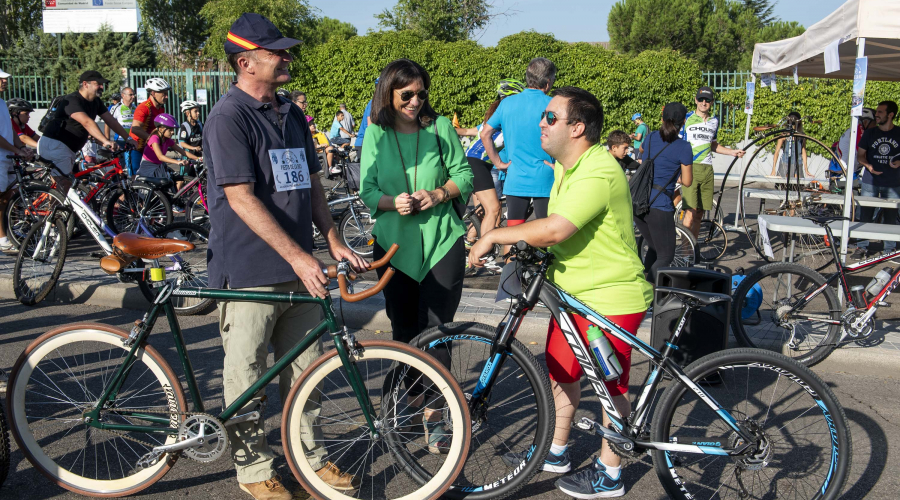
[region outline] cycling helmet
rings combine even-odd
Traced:
[[[144,86],[147,90],[161,92],[166,91],[171,89],[171,87],[165,79],[157,77],[153,77],[145,81]]]
[[[525,89],[525,85],[521,81],[513,79],[505,79],[500,81],[497,87],[497,93],[499,98],[507,97],[521,92]]]
[[[167,113],[162,113],[154,119],[154,123],[158,126],[174,129],[178,129],[178,124],[174,117]]]
[[[311,115],[307,115],[306,119],[307,119],[308,124],[313,122],[314,118]]]
[[[288,89],[280,88],[276,90],[276,95],[285,99],[289,101],[291,100],[291,93]]]
[[[632,114],[631,120],[634,121],[639,118],[642,118],[642,114],[639,112]]]
[[[201,107],[201,103],[200,105],[197,101],[191,100],[187,100],[183,102],[182,102],[180,106],[181,111],[184,112],[189,110],[192,109]]]
[[[117,92],[116,92],[111,95],[111,100],[119,101],[123,100],[122,99],[121,93]]]
[[[11,98],[7,103],[9,111],[12,116],[16,116],[19,112],[33,112],[34,110],[33,106],[26,100],[19,98]]]

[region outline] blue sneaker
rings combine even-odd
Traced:
[[[590,499],[616,497],[623,496],[625,492],[624,482],[620,478],[614,481],[606,472],[606,468],[595,456],[591,467],[560,479],[556,481],[555,486],[565,494],[578,499]]]
[[[543,471],[558,473],[565,473],[571,471],[571,462],[569,456],[568,449],[558,456],[550,452],[548,453],[542,466]],[[528,459],[532,451],[525,451],[523,452],[512,452],[506,453],[501,457],[505,464],[511,467],[516,467]]]

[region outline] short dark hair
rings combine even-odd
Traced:
[[[395,124],[395,112],[392,104],[393,102],[394,90],[407,86],[417,80],[421,80],[425,90],[429,90],[431,81],[430,76],[424,68],[415,62],[408,59],[397,59],[388,64],[381,72],[372,103],[370,114],[372,123],[383,128],[393,128]],[[438,117],[427,99],[423,102],[419,115],[419,124],[423,129]]]
[[[339,109],[335,114],[335,118],[336,117],[339,115],[343,115],[344,113],[344,111]]]
[[[572,86],[567,86],[554,90],[553,97],[562,97],[568,99],[567,110],[567,117],[569,124],[576,121],[585,124],[583,136],[591,145],[599,143],[604,120],[603,108],[598,99],[591,93],[583,89]]]
[[[238,59],[242,57],[249,57],[252,51],[248,50],[227,55],[227,60],[229,64],[232,68],[234,72],[238,75],[240,74],[238,63]]]
[[[673,121],[663,119],[659,130],[660,136],[664,142],[671,143],[679,138],[679,134],[684,123],[676,123]]]
[[[297,100],[298,98],[302,97],[306,97],[306,95],[304,92],[297,90],[291,92],[290,97],[292,102]]]
[[[553,82],[556,78],[557,69],[554,63],[548,59],[542,57],[538,57],[531,60],[527,68],[525,76],[525,80],[527,88],[542,89]]]
[[[613,130],[609,135],[607,139],[607,146],[611,148],[611,147],[625,144],[630,146],[631,140],[628,134],[621,130]]]
[[[883,105],[886,106],[886,110],[887,114],[893,114],[895,119],[897,117],[898,109],[898,104],[893,101],[886,100],[879,103],[878,105],[879,107]]]

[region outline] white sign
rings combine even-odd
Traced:
[[[141,103],[147,100],[148,98],[148,93],[146,88],[137,88],[136,90],[135,88],[136,97],[136,101],[137,103]]]
[[[851,116],[859,117],[862,113],[866,83],[867,71],[867,57],[861,57],[856,59],[855,67],[853,88],[851,104]]]
[[[60,10],[83,9],[137,9],[137,0],[42,0],[44,10]]]
[[[196,100],[199,104],[204,105],[208,105],[208,94],[207,89],[196,89]]]
[[[43,11],[43,33],[97,33],[103,25],[107,25],[113,32],[138,32],[138,18],[137,9],[85,9],[79,10],[52,9]]]
[[[755,95],[755,82],[746,82],[746,89],[745,108],[744,112],[748,115],[753,115],[753,107]]]
[[[276,191],[281,192],[299,189],[309,189],[311,186],[308,166],[305,152],[305,148],[290,148],[288,149],[275,149],[269,150],[269,154],[275,183]]]
[[[761,217],[757,220],[759,232],[761,237],[764,249],[764,254],[771,259],[774,259],[773,249],[771,245],[767,225],[767,220],[763,217]]]

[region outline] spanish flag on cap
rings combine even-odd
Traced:
[[[245,13],[238,20],[234,22],[226,37],[224,47],[226,54],[232,54],[262,48],[273,50],[287,49],[302,42],[292,38],[284,37],[278,28],[270,21],[262,15],[254,13]]]

